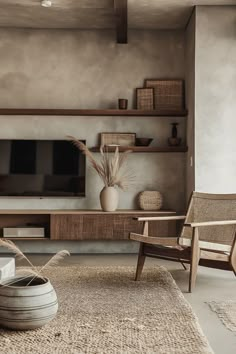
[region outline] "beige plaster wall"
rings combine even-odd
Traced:
[[[212,6],[208,7],[201,6],[196,9],[196,88],[195,137],[195,172],[196,190],[205,192],[232,193],[236,193],[236,141],[235,137],[236,125],[236,6]]]
[[[144,78],[167,77],[184,77],[184,33],[179,31],[129,31],[129,45],[116,45],[112,31],[41,30],[0,29],[0,107],[23,108],[109,108],[116,107],[117,97],[125,97],[129,99],[129,108],[133,106],[134,89],[143,85]],[[153,145],[162,146],[170,134],[170,123],[174,121],[180,122],[179,136],[185,137],[185,118],[170,118],[130,117],[54,117],[0,116],[0,138],[61,139],[70,134],[87,141],[88,146],[98,145],[98,133],[105,131],[136,132],[140,136],[149,136],[154,138]],[[183,210],[185,202],[185,154],[176,153],[174,154],[133,154],[130,158],[129,166],[135,171],[137,182],[134,188],[125,193],[120,191],[120,208],[132,208],[136,206],[136,197],[138,192],[145,189],[158,189],[164,194],[165,207]],[[99,208],[98,194],[103,186],[89,168],[87,172],[86,198],[80,199],[0,199],[0,208]]]

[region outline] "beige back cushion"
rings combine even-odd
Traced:
[[[186,223],[193,222],[197,222],[227,220],[236,220],[236,194],[210,194],[193,192],[193,194],[189,206],[186,218]],[[225,244],[232,245],[234,238],[236,230],[236,225],[231,225],[227,226],[221,226],[199,227],[199,236],[200,240]],[[192,229],[187,227],[183,227],[181,237],[192,238]]]

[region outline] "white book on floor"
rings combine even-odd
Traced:
[[[38,237],[45,237],[45,233],[44,228],[32,227],[13,227],[15,228],[5,227],[7,228],[3,228],[3,237],[9,238],[10,237],[15,238],[19,237],[20,238],[33,237],[37,238]]]

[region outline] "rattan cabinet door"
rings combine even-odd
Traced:
[[[136,220],[133,218],[137,215],[128,214],[130,215],[119,214],[114,216],[113,223],[113,239],[118,240],[128,240],[130,232],[138,233],[142,233],[142,231],[143,223]]]
[[[83,240],[109,240],[113,239],[113,215],[101,215],[96,214],[98,215],[85,215],[83,216],[82,237]]]
[[[113,219],[113,239],[119,240],[125,240],[129,239],[129,235],[131,232],[138,233],[142,233],[143,229],[143,222],[139,222],[133,218],[136,218],[134,217],[157,216],[150,213],[150,215],[144,214],[143,215],[139,213],[140,214],[119,215],[115,215]],[[162,237],[173,236],[173,238],[176,234],[176,225],[175,221],[153,221],[149,223],[149,236],[158,236]]]
[[[142,233],[143,222],[139,222],[133,217],[148,216],[147,214],[115,214],[96,214],[51,214],[50,238],[53,240],[129,240],[129,232]],[[176,236],[176,228],[175,221],[156,221],[154,222],[149,222],[149,235],[154,236]],[[153,216],[151,212],[149,216]]]
[[[113,239],[117,240],[121,240],[128,239],[129,235],[129,233],[127,229],[127,225],[129,224],[132,219],[132,217],[123,215],[115,215],[115,217],[113,219]]]
[[[113,215],[100,215],[96,214],[88,215],[84,214],[78,215],[65,215],[61,214],[59,215],[51,215],[51,239],[54,240],[104,240],[113,239]]]
[[[60,214],[56,215],[52,214],[51,217],[50,238],[50,239],[55,240],[78,240],[82,239],[83,221],[83,216],[81,215],[66,215]]]
[[[168,237],[170,235],[174,237],[176,235],[176,231],[175,221],[149,221],[149,235],[152,236]],[[128,216],[124,217],[124,234],[123,239],[128,239],[131,232],[138,233],[142,233],[143,231],[143,222],[139,222],[133,218],[138,217],[153,216],[150,212],[150,215],[145,214],[141,215],[136,215]]]

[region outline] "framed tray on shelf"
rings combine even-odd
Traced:
[[[139,110],[150,110],[150,111],[154,109],[154,88],[150,87],[145,87],[147,88],[136,88],[136,108]]]

